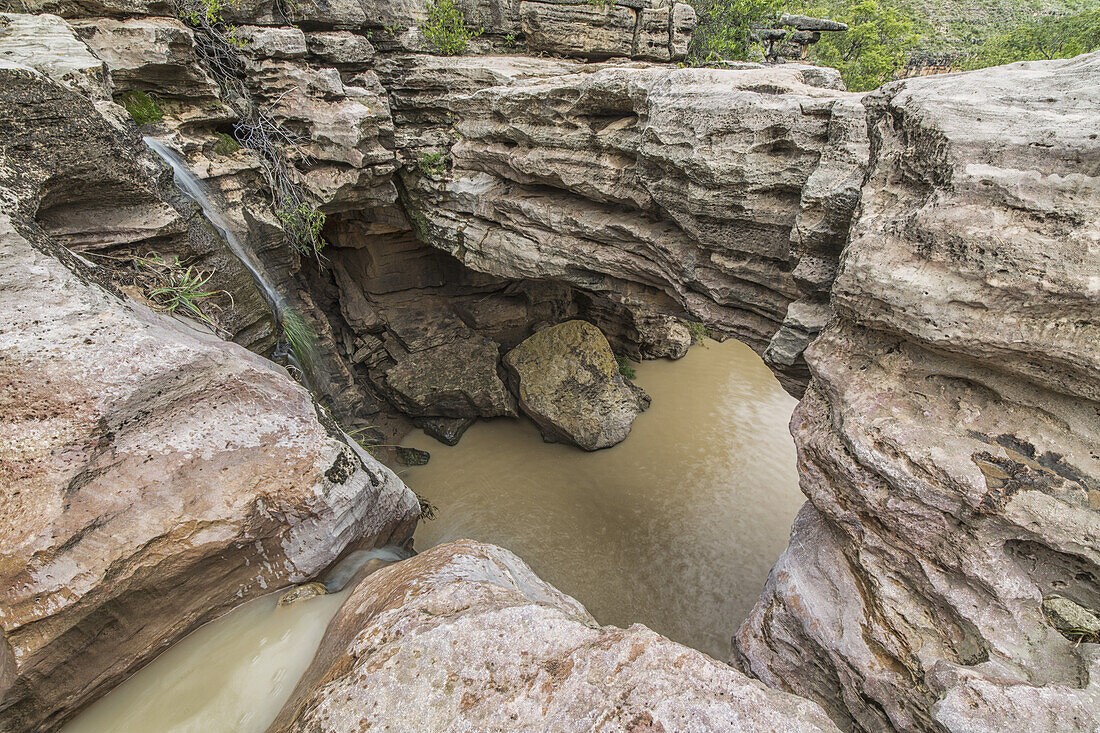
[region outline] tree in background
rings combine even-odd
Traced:
[[[773,21],[781,5],[781,0],[691,0],[697,14],[698,24],[689,49],[689,63],[697,64],[721,60],[749,60],[753,49],[748,39],[752,27],[764,23]]]
[[[836,20],[848,24],[850,30],[839,33],[823,33],[821,41],[812,47],[810,59],[819,64],[838,68],[849,91],[864,91],[873,89],[892,79],[898,70],[904,66],[908,54],[920,41],[914,22],[895,5],[887,0],[828,0],[824,2],[801,3],[799,13]]]
[[[913,22],[889,0],[795,0],[789,3],[778,0],[694,0],[699,22],[690,50],[689,61],[696,64],[720,59],[750,60],[753,47],[748,38],[752,28],[772,25],[780,10],[841,21],[849,25],[849,31],[840,33],[824,33],[821,41],[812,48],[810,61],[839,69],[849,90],[858,91],[872,89],[889,80],[904,63],[906,54],[919,40]]]
[[[1027,60],[1046,60],[1071,57],[1084,53],[1100,49],[1100,10],[1088,11],[1066,15],[1034,15],[1025,19],[1005,33],[984,44],[978,52],[971,56],[966,65],[969,68],[980,68]]]

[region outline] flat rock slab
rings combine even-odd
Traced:
[[[626,629],[600,626],[579,603],[541,580],[515,555],[499,547],[463,540],[438,547],[374,573],[359,583],[329,626],[315,659],[269,732],[347,733],[366,730],[446,731],[742,731],[836,731],[817,704],[767,689],[726,665],[669,640],[638,624]]]
[[[598,328],[584,321],[573,320],[539,331],[504,356],[504,364],[515,382],[521,410],[534,420],[547,440],[569,442],[589,451],[613,446],[626,438],[636,417],[649,406],[649,397],[639,388],[629,383],[619,374],[617,361],[606,339]]]

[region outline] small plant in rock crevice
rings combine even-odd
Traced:
[[[133,260],[139,271],[145,277],[138,276],[136,283],[141,287],[147,299],[159,310],[191,316],[205,323],[219,333],[224,332],[216,318],[218,308],[210,300],[220,294],[227,295],[232,303],[232,295],[223,290],[206,290],[207,284],[214,275],[214,270],[202,270],[193,266],[183,266],[177,256],[168,261],[155,254],[145,257],[138,257]]]
[[[712,335],[710,331],[702,322],[687,322],[686,324],[692,339],[693,344],[704,343],[706,339]]]
[[[292,242],[299,251],[303,254],[319,253],[324,247],[326,243],[321,234],[327,215],[305,202],[301,202],[296,206],[285,205],[275,210],[276,214],[283,225],[284,230],[291,236]]]
[[[454,0],[428,0],[426,21],[421,25],[421,32],[433,47],[442,55],[459,55],[464,53],[470,40],[482,34],[484,29],[472,31],[468,28],[462,11],[454,4]]]
[[[160,121],[164,116],[163,112],[155,98],[145,92],[139,91],[130,91],[120,95],[119,100],[138,126]]]
[[[423,174],[431,177],[441,175],[446,172],[448,164],[448,155],[442,152],[436,152],[432,153],[423,153],[418,157],[416,165],[418,170]]]
[[[629,380],[634,380],[636,377],[636,372],[631,365],[629,358],[623,354],[616,357],[619,373],[625,378]]]

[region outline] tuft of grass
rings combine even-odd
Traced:
[[[144,92],[134,90],[125,93],[120,96],[119,100],[137,125],[143,125],[162,120],[164,115],[162,110],[153,97]]]
[[[421,25],[421,30],[427,40],[441,55],[459,55],[464,53],[470,40],[482,34],[484,29],[472,31],[468,28],[462,11],[454,4],[454,0],[428,0],[426,21]]]
[[[701,322],[687,322],[686,324],[694,344],[702,343],[711,336],[711,333],[707,327]]]
[[[629,358],[623,354],[616,357],[619,373],[625,378],[629,380],[634,380],[636,377],[636,372],[631,366]]]
[[[425,153],[420,155],[417,160],[417,168],[421,173],[430,177],[441,175],[446,172],[448,163],[448,158],[446,154],[442,152],[436,152],[434,153]]]
[[[154,253],[148,257],[135,258],[134,262],[150,276],[142,283],[145,295],[157,309],[167,312],[180,312],[198,319],[209,325],[217,332],[223,331],[215,318],[216,308],[210,300],[219,294],[226,294],[232,302],[232,295],[223,290],[206,290],[206,285],[214,274],[214,270],[200,270],[192,266],[183,267],[176,256],[170,263]]]
[[[284,335],[299,369],[303,371],[307,379],[312,382],[318,373],[321,359],[317,344],[317,337],[313,330],[297,312],[291,308],[287,308],[280,313],[280,320]]]

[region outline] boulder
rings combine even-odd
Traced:
[[[580,604],[539,579],[522,561],[504,549],[465,540],[443,545],[369,575],[357,585],[330,624],[313,661],[269,732],[349,733],[375,727],[402,730],[440,730],[667,731],[836,731],[817,705],[768,689],[705,655],[665,639],[640,624],[626,629],[599,626]]]
[[[417,498],[385,467],[357,453],[306,392],[280,368],[234,344],[223,342],[196,324],[172,319],[124,299],[32,223],[0,215],[0,433],[0,711],[0,731],[50,730],[141,667],[167,645],[242,601],[315,576],[353,545],[379,545],[407,538],[418,513]]]
[[[385,383],[392,396],[406,414],[417,417],[439,417],[456,418],[516,416],[514,402],[497,373],[499,346],[489,339],[471,334],[468,338],[461,338],[402,356],[396,364],[386,372]]]
[[[619,373],[616,359],[605,337],[596,327],[584,321],[573,320],[538,331],[505,355],[503,362],[514,381],[520,408],[538,425],[545,440],[570,442],[588,451],[614,446],[626,438],[636,417],[649,406],[649,397],[639,388],[626,381]]]

